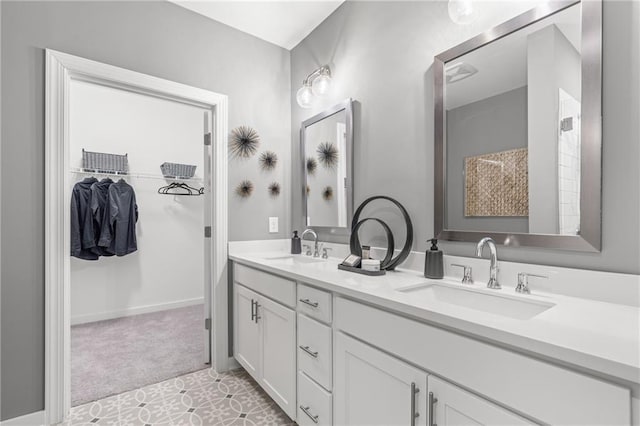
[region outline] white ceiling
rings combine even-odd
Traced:
[[[346,0],[279,1],[263,0],[255,1],[233,0],[168,0],[178,5],[277,45],[289,50],[293,48],[309,34]]]

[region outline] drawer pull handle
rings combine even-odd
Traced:
[[[438,401],[438,399],[434,396],[433,392],[429,392],[428,396],[429,408],[428,422],[428,426],[437,426],[437,425],[434,421],[434,417],[435,405]]]
[[[317,425],[319,416],[318,415],[314,415],[309,411],[310,407],[308,406],[306,407],[302,405],[300,405],[300,409],[315,423],[316,423]]]
[[[255,307],[257,303],[254,299],[251,299],[251,321],[254,322],[257,315]]]
[[[316,351],[312,351],[309,346],[305,346],[301,345],[298,347],[301,349],[309,355],[314,358],[317,358],[318,356],[318,352]]]
[[[411,420],[410,422],[411,426],[415,426],[416,424],[416,420],[419,416],[419,414],[416,410],[416,397],[419,392],[419,390],[416,386],[415,382],[412,382],[411,385]]]
[[[318,302],[312,302],[307,298],[305,299],[299,299],[299,301],[308,305],[312,307],[316,308],[319,306]]]

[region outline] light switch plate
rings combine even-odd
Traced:
[[[277,233],[278,231],[278,217],[269,217],[269,233]]]

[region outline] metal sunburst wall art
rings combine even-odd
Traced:
[[[259,159],[260,166],[262,170],[266,171],[270,171],[276,168],[278,160],[277,154],[272,151],[266,151],[261,153]]]
[[[318,146],[317,151],[318,158],[321,164],[326,168],[332,169],[336,167],[338,160],[338,151],[336,147],[333,143],[327,142],[323,142]]]
[[[325,201],[329,201],[333,199],[333,188],[330,186],[328,186],[324,188],[322,192],[322,196]]]
[[[316,159],[312,157],[308,157],[306,163],[306,169],[308,174],[311,175],[315,175],[316,170],[318,165]]]
[[[270,196],[275,198],[275,197],[279,196],[281,189],[280,184],[277,182],[272,182],[268,187],[268,189]]]
[[[248,158],[254,155],[257,151],[260,144],[260,138],[256,130],[248,126],[239,126],[231,131],[229,139],[229,150],[231,155],[235,158]]]
[[[236,187],[235,191],[238,196],[242,198],[246,198],[250,196],[252,193],[254,189],[254,187],[253,183],[249,180],[244,180]]]

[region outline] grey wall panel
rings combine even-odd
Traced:
[[[229,95],[229,127],[249,125],[257,129],[262,139],[262,147],[277,151],[280,161],[276,171],[268,175],[259,172],[257,156],[246,161],[231,161],[229,167],[230,240],[282,238],[288,235],[288,201],[285,195],[273,200],[267,193],[267,184],[275,179],[284,185],[284,193],[288,191],[285,169],[289,167],[290,125],[290,55],[288,51],[166,2],[18,2],[2,1],[2,10],[2,165],[1,169],[2,193],[2,272],[2,321],[1,370],[2,420],[43,409],[44,317],[44,224],[44,49],[49,48]],[[231,193],[238,181],[245,178],[252,179],[257,189],[249,200],[241,200]],[[280,216],[280,234],[268,234],[267,216]]]
[[[371,194],[385,194],[396,198],[406,206],[414,222],[414,249],[422,251],[427,247],[425,240],[433,235],[433,79],[431,66],[435,55],[505,20],[508,16],[484,15],[472,25],[460,26],[449,21],[446,2],[346,2],[292,51],[292,86],[298,87],[308,72],[325,63],[332,65],[334,85],[327,104],[349,96],[359,103],[355,123],[355,200],[356,206]],[[640,9],[638,2],[605,0],[604,4],[603,159],[603,250],[595,254],[544,249],[499,247],[499,257],[505,260],[640,274],[640,174],[638,164],[640,149],[638,90],[640,54]],[[297,131],[301,121],[322,109],[322,104],[311,110],[299,109],[292,95],[292,132],[293,162],[297,161]],[[474,256],[474,244],[443,242],[441,246],[446,254]],[[295,227],[302,227],[297,214],[301,198],[294,191],[292,205]],[[514,3],[503,2],[498,13],[507,13]],[[394,229],[400,229],[398,216],[390,212]],[[347,241],[344,237],[321,235],[321,239]],[[504,277],[513,283],[517,277]],[[293,186],[297,182],[294,167]]]

